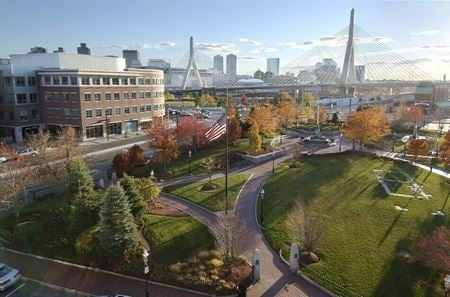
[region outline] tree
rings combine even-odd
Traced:
[[[282,100],[278,102],[277,107],[277,111],[278,117],[281,123],[282,129],[285,129],[292,126],[295,122],[296,118],[296,112],[294,104],[289,100]]]
[[[328,121],[329,117],[326,107],[322,105],[319,105],[319,123],[325,123]],[[312,112],[313,118],[312,120],[315,122],[313,123],[317,123],[317,107],[313,108],[313,114]]]
[[[212,173],[216,167],[216,162],[214,158],[209,156],[210,157],[204,158],[202,159],[201,166],[208,170],[209,176],[209,184],[213,183],[212,182]]]
[[[112,169],[115,173],[116,171],[117,176],[122,177],[124,173],[126,173],[130,168],[130,163],[129,159],[128,154],[127,152],[120,152],[114,156],[113,161]]]
[[[324,231],[324,226],[322,221],[320,217],[315,213],[309,210],[307,206],[300,203],[296,203],[293,212],[287,217],[286,224],[289,237],[293,242],[299,243],[304,250],[309,251],[314,251],[317,244],[321,238]]]
[[[237,140],[241,139],[241,128],[239,119],[238,119],[236,110],[234,100],[228,100],[227,112],[228,118],[227,128],[228,138],[228,142],[232,144],[235,144]]]
[[[447,131],[444,137],[444,141],[441,146],[440,149],[440,157],[443,162],[448,166],[450,165],[450,131]]]
[[[304,106],[312,106],[315,99],[313,94],[309,92],[305,92],[303,95],[302,100]]]
[[[422,123],[424,118],[424,114],[423,109],[419,106],[410,106],[403,110],[402,119],[411,123],[412,124],[417,124]]]
[[[418,252],[417,256],[418,260],[425,264],[425,265],[435,267],[445,272],[448,272],[450,268],[450,229],[444,226],[441,226],[437,229],[430,235],[425,236],[420,242],[418,246]]]
[[[207,94],[206,96],[205,94],[195,98],[194,101],[195,105],[199,107],[202,107],[208,104]],[[208,96],[210,96],[209,94]]]
[[[125,192],[126,197],[127,197],[131,212],[135,219],[135,221],[139,226],[141,223],[144,215],[147,208],[144,200],[138,188],[135,178],[127,175],[120,179],[120,184]]]
[[[251,112],[247,118],[247,122],[252,125],[254,123],[258,125],[258,129],[259,133],[263,136],[270,136],[274,132],[277,125],[276,119],[273,115],[273,111],[271,106],[256,106]]]
[[[273,103],[278,103],[284,101],[292,101],[292,97],[288,94],[290,93],[284,92],[278,92],[275,97],[274,100],[275,102]]]
[[[139,145],[135,144],[129,149],[127,154],[128,156],[129,167],[135,166],[139,166],[144,164],[146,159],[145,156],[144,151]]]
[[[337,125],[339,121],[339,116],[337,112],[334,112],[332,115],[332,117],[331,122],[335,125]]]
[[[94,189],[94,184],[93,179],[86,164],[82,158],[78,157],[73,159],[70,165],[70,172],[68,180],[68,188],[72,197],[70,202],[69,217],[69,226],[74,239],[79,233],[96,224],[98,220],[98,212],[100,201],[98,196]]]
[[[66,168],[69,168],[69,165],[72,159],[76,156],[81,154],[81,150],[77,145],[78,138],[75,129],[72,127],[64,127],[59,131],[58,136],[58,146],[63,153],[66,159]]]
[[[244,94],[242,94],[241,97],[241,104],[245,106],[247,106],[249,104],[248,97]]]
[[[314,109],[310,106],[299,106],[297,110],[297,114],[299,119],[303,122],[308,122],[314,118]]]
[[[151,126],[146,131],[149,141],[149,146],[155,149],[154,159],[156,162],[163,163],[164,167],[164,173],[167,173],[167,163],[178,158],[179,154],[178,145],[176,141],[176,137],[173,132],[173,129],[170,128],[168,122],[161,118],[155,118]]]
[[[417,159],[418,155],[427,155],[428,153],[429,148],[428,147],[428,143],[426,139],[412,139],[407,143],[406,148],[408,154],[414,155],[415,159]]]
[[[164,94],[165,100],[174,100],[175,98],[176,97],[172,94],[168,92],[165,92]]]
[[[246,248],[246,243],[247,243],[249,234],[251,234],[251,231],[246,222],[240,219],[234,215],[228,215],[222,214],[218,216],[218,221],[220,230],[218,239],[225,245],[225,256],[232,259],[244,253]]]
[[[150,179],[152,178],[138,178],[140,179],[135,179],[136,187],[140,194],[143,198],[146,203],[150,203],[154,204],[157,198],[159,197],[160,193],[160,188]]]
[[[388,135],[390,132],[388,125],[388,121],[385,114],[381,112],[380,108],[373,107],[373,108],[366,109],[361,111],[351,113],[348,117],[342,130],[343,134],[347,137],[351,138],[353,141],[357,141],[363,145],[376,142],[386,135]]]
[[[100,211],[100,227],[98,235],[100,246],[108,260],[112,263],[117,260],[121,260],[123,256],[132,255],[139,252],[140,244],[137,227],[130,210],[130,206],[124,191],[119,183],[115,183],[107,189],[106,197]]]
[[[261,139],[259,135],[259,130],[258,125],[256,122],[252,122],[251,125],[249,133],[249,137],[250,149],[249,147],[250,154],[256,154],[261,148]]]
[[[205,122],[198,118],[194,117],[184,117],[179,120],[176,130],[176,135],[178,139],[178,145],[185,145],[192,146],[195,153],[199,147],[206,144],[207,142],[205,135],[207,128]]]

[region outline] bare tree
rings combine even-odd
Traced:
[[[248,241],[248,237],[251,232],[246,222],[240,219],[233,214],[229,215],[222,214],[218,216],[218,221],[220,228],[220,232],[219,239],[220,243],[224,246],[225,250],[225,257],[233,259],[241,255],[245,252],[246,242]]]
[[[301,203],[296,203],[294,210],[287,218],[286,223],[288,235],[291,241],[299,243],[304,250],[309,251],[313,251],[320,240],[322,235],[324,231],[324,225],[322,220],[320,216],[313,212],[305,205]]]

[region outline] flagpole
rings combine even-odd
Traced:
[[[229,161],[228,157],[229,159],[228,153],[229,155],[228,148],[228,87],[226,90],[226,103],[225,116],[226,122],[225,120],[226,125],[225,128],[226,126],[225,132],[226,130],[226,162],[225,181],[225,215],[229,214],[228,213],[228,179]]]

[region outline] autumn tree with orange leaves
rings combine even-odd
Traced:
[[[414,156],[417,160],[418,155],[427,155],[429,150],[428,143],[426,139],[412,139],[407,143],[406,148],[407,153]]]
[[[262,137],[266,136],[270,136],[275,130],[277,126],[277,120],[274,114],[272,106],[268,105],[258,106],[253,109],[247,118],[247,122],[251,125],[258,124],[258,131]],[[262,144],[264,141],[262,138]]]
[[[162,163],[164,167],[164,173],[167,173],[167,163],[178,158],[179,154],[178,146],[175,134],[172,128],[171,129],[168,122],[162,118],[155,118],[152,123],[152,124],[146,131],[148,138],[150,147],[155,149],[154,160],[159,163]]]
[[[285,129],[292,126],[295,123],[296,119],[296,110],[294,105],[292,101],[288,100],[283,100],[278,102],[276,109],[279,120],[281,124],[281,129]]]
[[[194,117],[184,117],[179,120],[176,130],[176,135],[178,139],[178,146],[191,146],[195,153],[199,147],[206,144],[207,142],[205,135],[207,128],[206,124],[201,119]]]
[[[378,141],[386,135],[388,135],[390,132],[386,115],[382,112],[380,108],[372,107],[356,112],[349,115],[341,132],[347,137],[361,144],[361,146],[368,144],[374,143]]]
[[[418,260],[425,264],[425,265],[435,267],[445,272],[448,272],[450,268],[450,259],[449,255],[450,247],[450,229],[444,226],[442,226],[437,229],[430,235],[425,236],[419,243],[418,248],[418,252],[417,256]]]
[[[231,144],[235,144],[237,140],[241,139],[241,130],[240,121],[237,116],[236,108],[235,107],[234,100],[228,100],[228,106],[227,110],[228,120],[227,124],[228,142]]]
[[[446,133],[444,137],[444,141],[441,146],[439,152],[440,150],[440,158],[448,167],[450,164],[450,131]]]

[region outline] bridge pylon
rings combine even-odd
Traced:
[[[354,85],[348,88],[346,87],[341,88],[341,97],[353,96],[356,82],[355,60],[354,53],[354,8],[352,8],[351,12],[348,39],[346,50],[344,58],[344,62],[342,71],[341,76],[341,82],[346,85]]]
[[[186,69],[182,84],[182,89],[186,89],[187,87],[187,82],[190,74],[193,72],[199,84],[199,87],[203,87],[202,81],[195,61],[194,50],[194,43],[192,35],[190,38],[190,49],[189,60]]]

